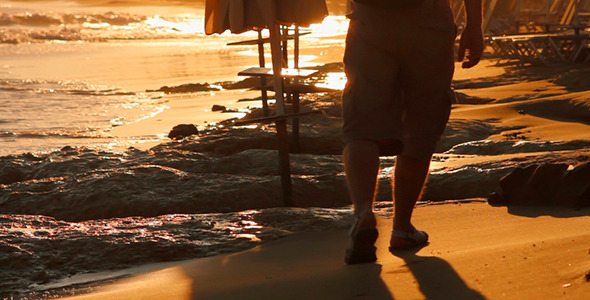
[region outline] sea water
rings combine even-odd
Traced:
[[[112,128],[153,116],[166,109],[166,96],[159,92],[147,92],[165,86],[233,80],[240,80],[236,75],[239,70],[258,64],[257,49],[251,46],[230,47],[227,43],[255,37],[255,33],[249,32],[240,35],[226,34],[208,36],[204,34],[204,1],[127,1],[124,5],[116,1],[89,1],[0,1],[0,155],[53,150],[68,145],[106,146],[115,150],[126,149],[139,139],[162,140],[165,136],[114,138],[109,133]],[[313,35],[302,41],[302,48],[316,48],[311,54],[301,56],[302,62],[316,60],[331,62],[341,60],[340,51],[330,51],[334,48],[342,48],[346,22],[342,16],[335,15],[327,18],[324,25],[315,26]],[[331,13],[343,15],[342,2],[330,2]],[[339,36],[332,40],[325,36]]]
[[[203,31],[205,1],[138,1],[82,0],[78,1],[0,1],[0,267],[0,297],[45,296],[43,290],[65,286],[59,282],[74,275],[119,269],[148,263],[208,256],[252,247],[262,240],[274,239],[301,230],[322,230],[347,226],[350,209],[303,209],[265,208],[280,204],[263,204],[256,210],[244,210],[221,206],[217,203],[241,203],[245,199],[280,198],[278,179],[272,174],[219,174],[216,170],[204,171],[205,165],[220,168],[210,156],[162,147],[154,152],[127,148],[141,141],[169,141],[164,135],[119,137],[111,135],[113,128],[156,116],[168,108],[169,95],[152,91],[164,86],[237,80],[236,71],[258,64],[257,50],[251,46],[229,47],[227,43],[256,37],[253,33],[206,36]],[[332,15],[319,25],[302,42],[302,64],[340,61],[346,27],[346,1],[327,1]],[[329,158],[332,172],[341,182],[339,158]],[[14,205],[26,209],[19,214],[7,214]],[[208,92],[200,92],[193,100],[213,96]],[[222,162],[226,169],[236,169]]]

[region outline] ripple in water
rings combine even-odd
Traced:
[[[108,136],[107,132],[114,127],[133,122],[140,118],[162,110],[164,105],[158,94],[150,93],[134,93],[111,87],[92,84],[81,81],[53,81],[4,79],[0,83],[0,113],[3,117],[0,123],[0,140],[5,145],[0,151],[0,155],[12,153],[37,151],[55,148],[67,140],[78,139],[89,139],[88,144],[106,143]]]

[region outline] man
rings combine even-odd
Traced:
[[[431,157],[449,118],[451,105],[455,98],[451,86],[454,69],[454,45],[456,32],[449,0],[353,0],[344,58],[345,70],[348,80],[343,96],[344,139],[345,145],[343,158],[348,188],[354,208],[355,222],[351,231],[351,240],[346,252],[345,261],[350,264],[372,262],[376,260],[374,243],[377,238],[376,220],[372,210],[381,155],[397,155],[394,176],[394,192],[395,210],[393,230],[390,242],[390,251],[423,246],[428,243],[428,235],[423,231],[418,230],[410,223],[413,209],[420,195],[428,173]],[[477,64],[483,52],[482,15],[481,0],[466,0],[467,23],[460,40],[458,61],[463,61],[462,68],[469,68]]]

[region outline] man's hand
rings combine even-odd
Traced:
[[[462,68],[470,68],[478,64],[480,60],[483,53],[484,48],[483,35],[482,31],[480,27],[467,26],[461,35],[458,53],[458,61],[462,62]],[[468,59],[463,61],[465,57]],[[465,55],[467,51],[467,56]]]

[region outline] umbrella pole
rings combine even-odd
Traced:
[[[287,122],[286,118],[284,118],[275,122],[277,132],[279,161],[279,169],[281,180],[283,202],[285,206],[293,206],[292,193],[292,187],[290,167],[289,156],[289,146],[287,130]],[[281,72],[282,64],[281,35],[279,24],[273,23],[269,29],[272,59],[273,75],[273,84],[275,91],[275,99],[276,115],[280,116],[285,114],[282,80]]]

